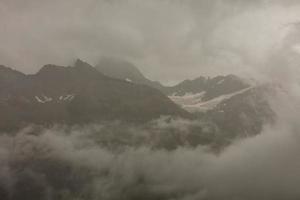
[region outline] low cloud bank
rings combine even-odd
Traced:
[[[25,129],[14,136],[2,135],[0,139],[0,193],[4,200],[49,199],[129,199],[176,199],[180,200],[217,199],[240,199],[244,200],[285,199],[300,199],[300,192],[298,188],[300,181],[300,144],[299,126],[297,122],[298,114],[287,107],[280,111],[281,117],[276,125],[264,129],[263,133],[254,137],[237,141],[219,154],[213,153],[202,145],[179,144],[176,148],[156,145],[158,140],[164,137],[165,129],[179,129],[182,137],[193,122],[187,121],[170,121],[166,119],[154,122],[158,135],[146,133],[145,128],[126,128],[119,123],[107,125],[93,125],[86,127],[55,127],[50,129],[37,131],[31,128]],[[122,135],[122,131],[114,131],[117,129],[124,130]],[[113,134],[118,132],[118,137]]]

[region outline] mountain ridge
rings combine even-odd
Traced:
[[[164,87],[161,83],[157,81],[153,81],[145,77],[142,73],[135,65],[128,61],[116,58],[113,58],[105,57],[101,59],[95,67],[97,70],[107,76],[118,79],[127,81],[128,82],[132,82],[138,84],[148,85],[149,86],[160,90]]]
[[[200,76],[191,80],[187,79],[173,86],[165,86],[161,85],[158,89],[167,96],[175,103],[201,120],[213,122],[226,136],[225,140],[247,135],[254,135],[260,133],[264,125],[264,124],[273,122],[275,114],[272,110],[268,102],[267,98],[264,98],[264,95],[268,89],[261,85],[255,85],[233,74],[225,75],[209,77]],[[100,69],[96,68],[105,74],[105,68]],[[131,67],[137,68],[132,63]],[[119,66],[116,68],[120,68],[123,66]],[[147,85],[151,87],[151,83]],[[144,84],[148,84],[145,81]]]
[[[68,67],[53,65],[45,65],[36,74],[24,75],[19,79],[7,85],[6,92],[0,93],[0,109],[6,112],[0,113],[0,127],[13,127],[17,125],[33,123],[41,124],[62,123],[83,123],[94,122],[100,120],[121,120],[137,122],[141,122],[160,117],[162,115],[167,115],[185,117],[192,116],[176,105],[159,91],[153,88],[147,86],[129,83],[130,82],[114,79],[106,76],[99,72],[93,67],[87,63],[77,60],[73,66]]]

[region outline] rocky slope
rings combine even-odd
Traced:
[[[270,88],[260,85],[254,85],[249,83],[249,82],[234,75],[225,75],[227,76],[205,77],[201,76],[192,80],[186,80],[174,86],[169,87],[160,85],[160,87],[152,86],[159,89],[175,103],[184,109],[202,120],[212,122],[221,131],[224,136],[223,141],[228,139],[229,143],[231,139],[238,137],[242,137],[259,134],[265,124],[273,122],[275,115],[268,102],[267,95]],[[124,63],[120,62],[113,67],[102,62],[102,68],[96,68],[100,71],[116,78],[126,80],[126,77],[130,77],[136,83],[142,83],[133,77],[137,77],[136,73],[140,77],[144,77],[133,64],[124,61]],[[144,81],[143,83],[150,86],[152,85]],[[110,70],[114,71],[112,74]]]
[[[31,75],[26,75],[6,67],[0,67],[0,108],[2,112],[0,114],[0,127],[8,129],[30,123],[44,124],[61,123],[80,123],[93,122],[101,120],[121,120],[137,122],[145,121],[157,118],[162,115],[180,116],[185,117],[190,116],[187,112],[181,109],[159,91],[150,87],[108,77],[99,72],[92,66],[78,59],[73,67],[68,67],[49,65],[44,66],[38,73]]]

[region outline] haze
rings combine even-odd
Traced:
[[[77,58],[83,59],[95,65],[102,56],[112,56],[126,59],[136,64],[145,75],[154,80],[158,80],[166,84],[172,84],[187,78],[194,78],[201,75],[210,75],[235,73],[240,75],[257,77],[271,55],[282,47],[292,29],[298,29],[298,21],[300,17],[300,2],[295,0],[230,0],[226,1],[218,0],[153,0],[149,1],[129,0],[122,1],[118,0],[56,0],[50,1],[30,0],[26,1],[12,0],[0,0],[0,19],[1,27],[0,44],[0,57],[1,63],[27,73],[34,73],[42,66],[50,63],[62,65],[69,65]],[[293,42],[283,48],[292,48],[297,54],[299,51],[299,36],[294,34]]]

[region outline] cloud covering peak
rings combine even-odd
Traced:
[[[2,25],[1,38],[0,59],[1,63],[28,73],[34,72],[42,65],[51,63],[62,65],[68,65],[76,58],[81,58],[95,65],[102,56],[113,56],[127,59],[137,64],[145,74],[151,78],[168,83],[201,75],[213,75],[223,73],[229,73],[252,74],[263,67],[266,59],[278,47],[285,37],[291,24],[296,23],[300,17],[299,13],[300,5],[298,1],[276,1],[258,0],[253,1],[235,0],[226,1],[216,0],[209,1],[205,0],[172,1],[168,0],[161,1],[157,0],[146,1],[130,0],[121,1],[117,0],[92,0],[82,1],[78,0],[46,1],[29,0],[25,2],[14,0],[0,2],[0,21]]]

